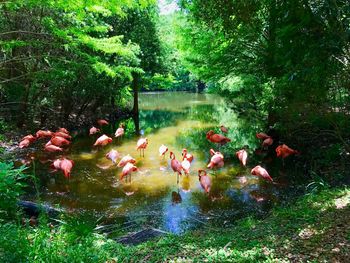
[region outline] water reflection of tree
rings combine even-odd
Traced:
[[[140,129],[144,130],[146,134],[147,133],[153,132],[158,129],[170,126],[175,126],[177,122],[178,121],[184,117],[184,113],[180,112],[176,112],[163,110],[143,110],[141,111],[140,112]]]

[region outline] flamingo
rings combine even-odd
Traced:
[[[206,171],[201,169],[198,170],[198,175],[201,186],[203,188],[207,194],[210,192],[211,186],[211,180],[209,176],[208,176]]]
[[[137,143],[137,147],[136,150],[140,150],[140,157],[141,155],[141,149],[143,154],[142,155],[144,158],[144,151],[147,147],[148,143],[148,139],[146,138],[140,138]]]
[[[112,142],[112,138],[105,135],[103,135],[99,137],[96,141],[94,145],[94,146],[98,146],[99,145],[104,146]]]
[[[119,128],[116,130],[115,135],[116,138],[120,137],[121,138],[124,134],[125,131],[124,128],[125,127],[124,124],[121,124]]]
[[[64,158],[60,159],[57,159],[53,162],[52,167],[56,170],[62,170],[63,173],[66,178],[70,178],[71,171],[74,165],[74,162],[71,160]]]
[[[188,175],[189,173],[190,165],[191,165],[189,160],[186,158],[184,158],[184,159],[181,163],[182,168],[185,174]]]
[[[279,145],[276,149],[276,151],[277,157],[286,158],[291,155],[295,154],[299,154],[299,152],[298,151],[293,149],[289,147],[285,144],[281,144],[283,145]]]
[[[251,174],[257,176],[259,176],[266,180],[268,180],[272,182],[273,182],[273,180],[265,168],[264,168],[259,165],[255,166],[251,171]]]
[[[110,159],[115,164],[117,159],[119,158],[119,152],[116,150],[112,149],[111,151],[106,154],[106,158]]]
[[[282,159],[283,165],[284,167],[284,159],[291,155],[295,154],[299,154],[299,152],[298,151],[293,149],[289,147],[285,144],[284,144],[277,146],[276,151],[277,157],[281,157]]]
[[[57,130],[57,132],[61,132],[66,134],[69,135],[69,131],[65,128],[60,128]]]
[[[162,144],[159,149],[159,156],[163,156],[163,158],[164,158],[167,151],[168,151],[168,147],[167,147],[163,144]]]
[[[100,132],[100,129],[97,128],[93,126],[93,128],[92,126],[89,130],[89,135],[92,135],[97,133]]]
[[[70,178],[71,171],[74,165],[74,162],[71,160],[64,158],[61,160],[60,167],[62,171],[63,171],[64,175],[66,178]]]
[[[259,140],[260,139],[264,140],[270,137],[270,136],[265,133],[261,132],[259,133],[257,133],[256,136]]]
[[[133,158],[128,154],[129,155],[124,156],[117,165],[119,167],[123,167],[128,163],[134,163],[132,164],[136,163],[136,160]]]
[[[51,144],[51,142],[50,142],[46,144],[44,148],[45,151],[52,152],[63,152],[63,149],[62,148]]]
[[[135,171],[138,171],[138,168],[133,164],[129,162],[123,167],[123,168],[122,172],[120,176],[120,180],[121,180],[126,176],[130,175],[130,183],[131,181],[131,173]],[[127,182],[127,177],[126,180]]]
[[[193,156],[193,155],[188,153],[187,151],[188,150],[184,148],[182,151],[183,160],[186,159],[191,163],[192,163],[194,157]]]
[[[37,138],[32,135],[31,134],[24,136],[21,140],[21,141],[25,140],[29,140],[30,143],[34,142],[36,139]]]
[[[47,130],[48,131],[40,130],[36,132],[36,136],[39,140],[39,138],[50,137],[54,134],[52,133],[54,132]]]
[[[215,134],[214,131],[211,130],[207,132],[206,137],[208,140],[214,143],[217,143],[221,146],[231,141],[232,140],[228,138],[223,135],[219,134]]]
[[[221,131],[226,134],[227,132],[228,134],[228,128],[223,125],[221,125],[220,128]]]
[[[106,120],[104,119],[101,119],[97,120],[98,125],[101,126],[107,125],[110,123]]]
[[[170,152],[171,166],[171,167],[175,174],[176,172],[177,174],[177,185],[179,182],[179,175],[182,175],[182,170],[183,168],[181,164],[177,159],[176,161],[175,154],[172,152]]]
[[[50,139],[52,140],[50,140],[52,145],[59,146],[59,147],[66,146],[70,144],[70,140],[69,142],[67,139],[57,136],[55,136]]]
[[[210,153],[212,156],[210,162],[207,167],[207,168],[211,169],[216,168],[220,168],[224,166],[224,157],[222,153],[218,152],[216,152],[212,149],[210,149]]]
[[[26,139],[25,139],[21,141],[20,140],[19,147],[20,148],[22,148],[20,149],[28,147],[30,144],[31,143],[30,140]]]
[[[244,149],[242,149],[238,151],[237,150],[236,155],[237,157],[243,166],[246,166],[247,159],[248,155],[247,151]]]
[[[269,137],[265,139],[264,140],[262,143],[262,147],[265,148],[272,145],[273,143],[273,139],[270,137]]]
[[[71,136],[70,135],[60,131],[56,132],[52,135],[54,136],[58,136],[66,139],[69,140],[71,139]]]

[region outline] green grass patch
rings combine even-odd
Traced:
[[[135,246],[124,246],[99,234],[94,233],[91,224],[67,219],[65,224],[52,228],[48,227],[44,219],[38,228],[11,223],[0,225],[0,257],[5,262],[135,262],[277,262],[295,260],[329,260],[334,256],[331,252],[333,248],[332,243],[327,239],[330,231],[337,236],[332,229],[343,220],[346,226],[349,213],[349,205],[350,191],[346,189],[327,189],[320,192],[305,196],[289,206],[276,208],[267,219],[261,220],[246,218],[237,222],[236,226],[228,229],[220,229],[207,227],[179,236],[170,235]],[[343,235],[345,240],[349,238],[348,228],[339,238]],[[326,247],[328,251],[322,251],[315,255],[319,247]],[[347,255],[345,249],[340,248],[340,255]],[[323,245],[324,241],[330,243],[328,247]]]

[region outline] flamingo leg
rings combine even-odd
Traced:
[[[142,149],[143,153],[143,158],[144,156],[144,149]]]

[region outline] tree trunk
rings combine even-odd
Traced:
[[[132,112],[135,126],[135,134],[138,135],[140,134],[139,119],[139,115],[138,98],[138,94],[140,82],[140,78],[138,74],[134,72],[132,75],[133,77],[132,85],[134,101]]]

